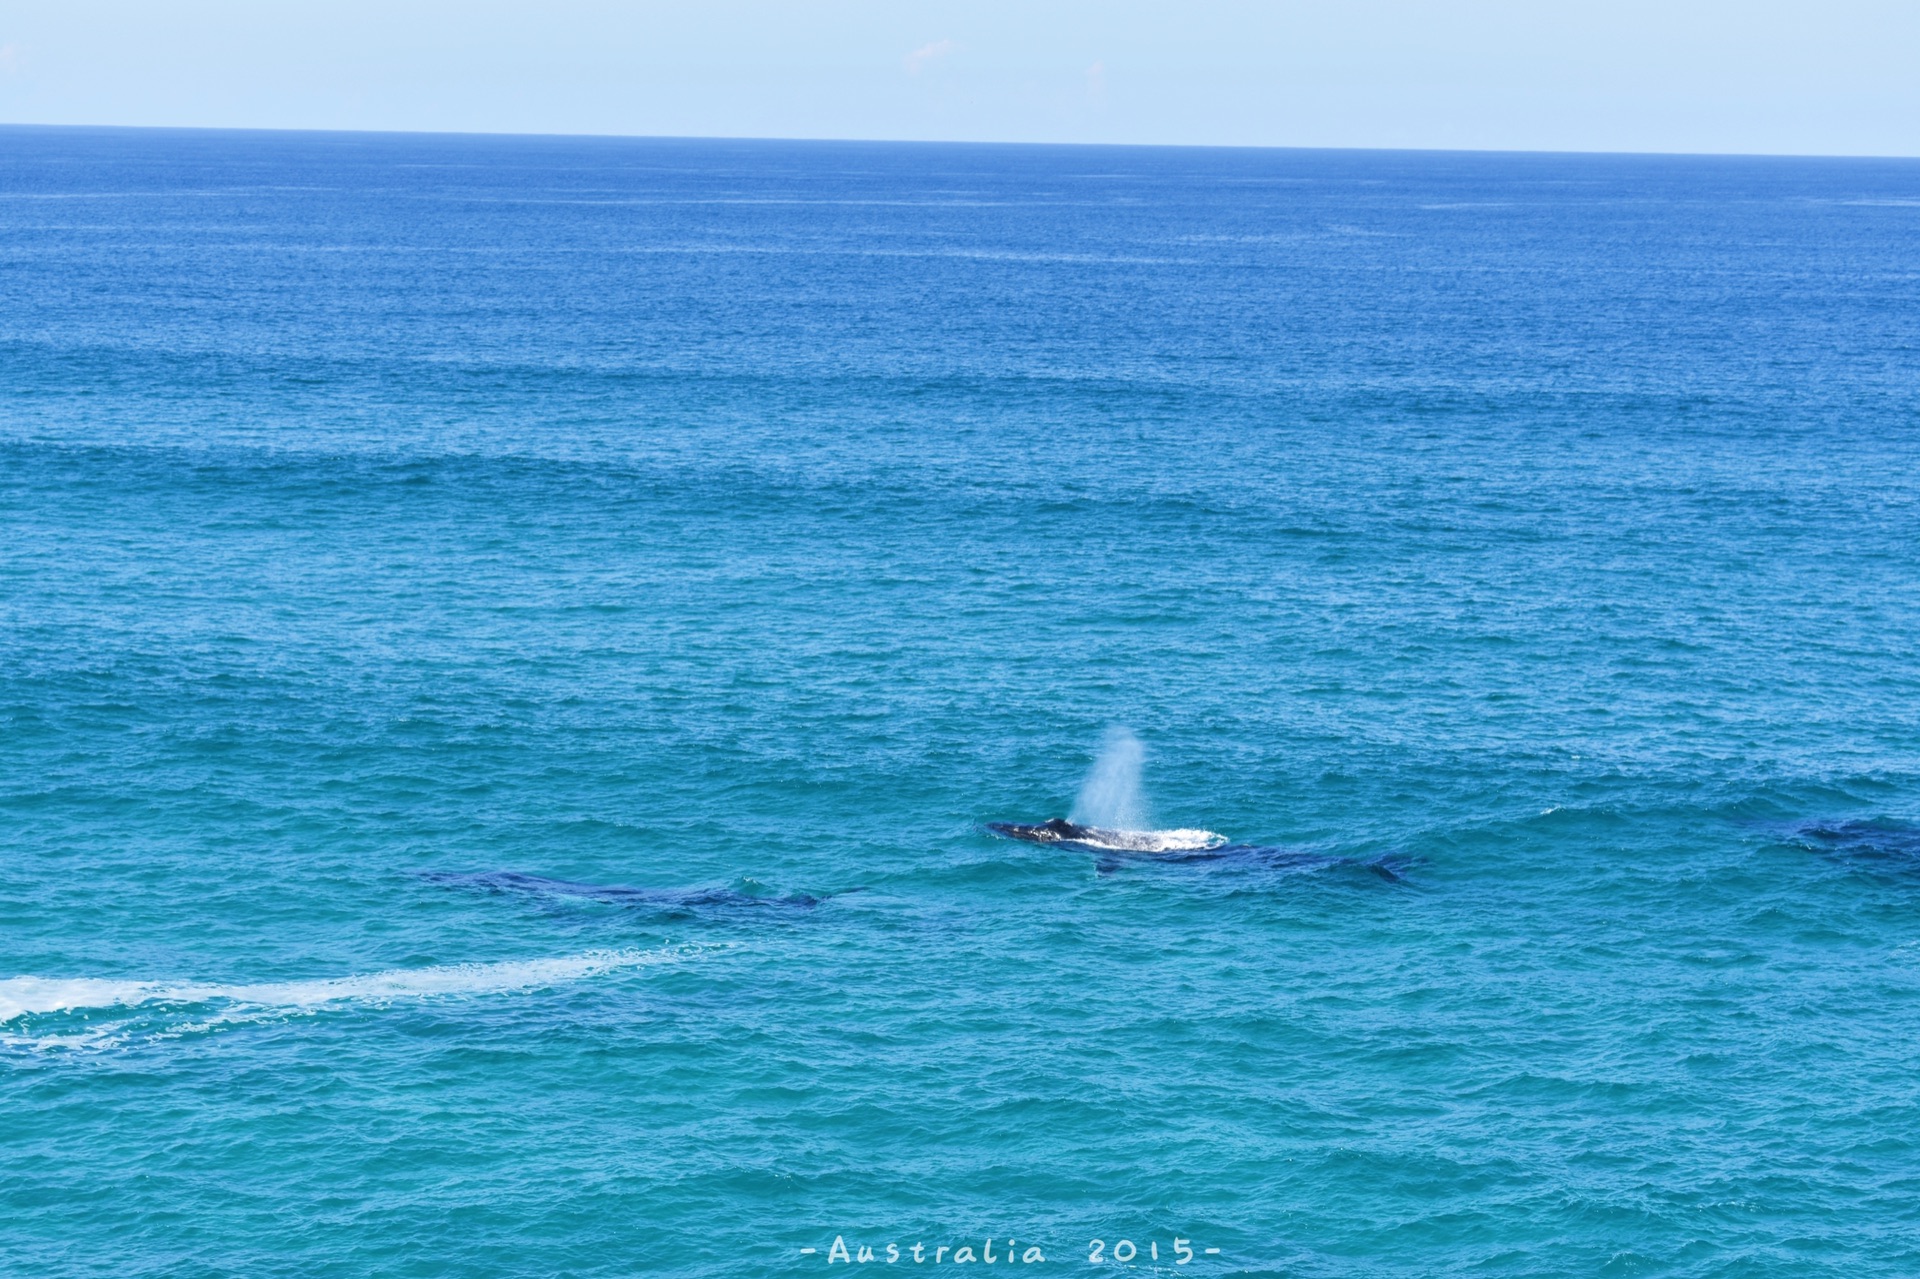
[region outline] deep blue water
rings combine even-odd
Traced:
[[[41,1275],[799,1275],[827,1270],[834,1239],[946,1274],[959,1247],[1043,1251],[1022,1273],[1102,1273],[1125,1238],[1136,1270],[1171,1274],[1909,1276],[1920,1272],[1920,162],[869,145],[0,129],[0,1271]],[[1119,861],[994,838],[984,823],[1063,815],[1110,727],[1138,733],[1156,824],[1216,830],[1271,856]]]

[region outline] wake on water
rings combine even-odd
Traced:
[[[552,987],[624,970],[677,961],[723,946],[688,946],[653,949],[597,950],[571,956],[390,970],[369,974],[278,983],[212,984],[23,976],[0,980],[0,1044],[46,1049],[112,1046],[142,1032],[151,1039],[238,1024],[278,1019],[355,1006],[385,1006],[397,1001],[498,995]],[[81,1030],[71,1026],[75,1017],[91,1023]],[[58,1019],[60,1027],[35,1024]],[[18,1033],[24,1030],[49,1030],[44,1034]]]

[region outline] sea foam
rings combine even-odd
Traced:
[[[0,980],[0,1026],[38,1015],[139,1010],[181,1010],[198,1014],[194,1021],[174,1029],[206,1029],[217,1025],[359,1005],[382,1006],[399,1000],[488,996],[552,987],[619,971],[681,960],[715,946],[683,946],[657,949],[594,950],[570,956],[441,965],[346,976],[282,982],[232,984],[22,976]],[[97,1031],[84,1036],[62,1035],[28,1037],[24,1041],[43,1047],[100,1041]],[[22,1037],[9,1035],[11,1042],[24,1042]]]
[[[1200,828],[1185,828],[1153,830],[1114,829],[1088,827],[1085,834],[1074,839],[1073,843],[1092,848],[1141,853],[1163,853],[1203,851],[1223,846],[1228,842],[1226,835]]]

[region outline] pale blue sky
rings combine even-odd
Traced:
[[[711,0],[672,4],[602,0],[253,0],[0,0],[0,122],[806,137],[1920,155],[1920,0],[1613,0],[1609,3],[1365,0],[1348,3],[1072,3]]]

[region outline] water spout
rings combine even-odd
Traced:
[[[1070,813],[1073,823],[1121,831],[1140,831],[1152,829],[1141,787],[1141,771],[1145,749],[1131,731],[1116,726],[1107,732],[1100,755],[1086,778]]]

